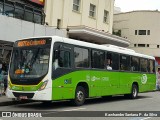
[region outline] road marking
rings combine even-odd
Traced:
[[[87,108],[79,108],[75,109],[63,110],[61,111],[74,111],[86,109]]]
[[[143,100],[150,99],[154,99],[152,98],[144,98],[142,99],[136,99],[139,100]]]
[[[58,113],[66,111],[74,111],[83,110],[87,108],[78,108],[76,109],[65,109],[67,110],[63,109],[65,110],[60,110],[55,112],[51,112],[43,113],[41,114],[53,114],[51,113],[55,114],[53,113]]]
[[[149,117],[145,118],[139,119],[142,120],[150,119],[152,117]]]

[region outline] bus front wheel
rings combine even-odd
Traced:
[[[75,97],[72,101],[73,105],[80,106],[84,104],[85,100],[85,89],[81,86],[77,86],[75,94]]]

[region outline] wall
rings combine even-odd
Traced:
[[[57,26],[57,19],[61,19],[61,28],[67,28],[67,26],[78,26],[83,25],[100,30],[104,30],[104,31],[112,33],[113,18],[114,0],[81,0],[80,12],[73,11],[73,0],[46,0],[45,5],[46,21],[49,25],[50,26]],[[96,5],[96,17],[94,18],[89,17],[90,2],[91,3],[95,5]],[[109,11],[109,18],[108,23],[104,23],[103,20],[104,13],[104,9],[108,11]]]
[[[55,35],[62,36],[66,36],[66,31],[64,30],[60,30],[53,28],[55,27],[50,27],[37,24],[30,22],[25,21],[13,18],[1,15],[0,16],[0,40],[8,41],[12,41],[13,42],[17,40],[18,39],[29,37],[40,36],[50,36]]]
[[[113,29],[116,30],[121,30],[122,36],[122,37],[126,37],[130,40],[131,44],[130,44],[129,48],[133,49],[138,52],[154,56],[160,57],[159,50],[159,48],[157,48],[157,45],[160,45],[160,40],[159,36],[160,28],[160,12],[158,11],[132,11],[134,12],[129,12],[125,13],[117,14],[114,15],[114,22]],[[135,35],[135,30],[150,30],[150,35]],[[149,44],[149,47],[140,47],[136,46],[135,48],[134,44]]]

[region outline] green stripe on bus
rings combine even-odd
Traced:
[[[132,84],[135,82],[137,83],[139,88],[139,92],[151,91],[155,89],[156,79],[156,78],[155,74],[151,74],[135,73],[124,72],[104,71],[97,71],[84,70],[80,71],[75,71],[60,77],[54,80],[53,79],[52,85],[53,89],[52,90],[52,100],[69,99],[73,99],[75,95],[75,93],[76,87],[78,83],[83,82],[87,83],[89,88],[89,97],[101,96],[110,95],[124,94],[131,93]]]

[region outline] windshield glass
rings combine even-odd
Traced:
[[[16,79],[14,80],[19,79],[33,79],[42,77],[46,75],[48,71],[49,64],[50,50],[50,46],[52,45],[37,45],[33,46],[26,47],[26,46],[21,47],[17,47],[17,46],[13,48],[12,58],[11,60],[9,73],[12,80]]]
[[[30,49],[17,49],[13,50],[13,54],[11,64],[10,73],[11,77],[16,78],[38,78],[45,75],[47,73],[48,69],[49,61],[49,57],[50,49],[48,48],[34,48]]]

